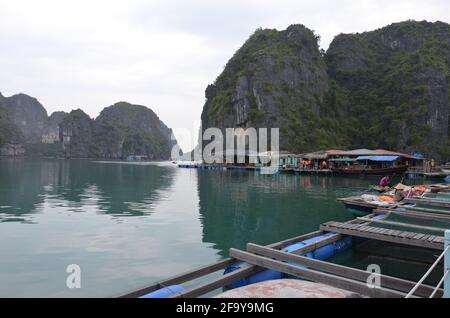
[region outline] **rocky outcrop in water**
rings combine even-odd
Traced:
[[[47,113],[44,107],[40,104],[38,100],[25,94],[18,94],[7,98],[5,98],[5,103],[11,119],[14,124],[20,129],[25,139],[25,143],[40,143],[42,136],[47,125],[48,117]]]
[[[450,25],[440,22],[436,23],[405,21],[375,31],[359,34],[342,34],[337,36],[326,53],[319,50],[316,35],[304,26],[294,25],[283,31],[269,30],[257,30],[235,54],[215,82],[206,88],[206,101],[202,114],[202,128],[215,127],[221,128],[236,127],[280,127],[281,149],[298,153],[328,148],[388,148],[407,152],[418,151],[441,160],[450,159],[449,132],[449,101]]]
[[[357,147],[390,148],[408,152],[419,151],[438,158],[448,158],[450,154],[449,139],[449,114],[450,26],[442,22],[433,23],[408,21],[394,24],[378,30],[360,34],[340,35],[335,38],[326,55],[328,71],[333,83],[330,93],[333,97],[328,109],[343,125],[349,146]]]
[[[6,102],[7,99],[0,94],[0,153],[3,155],[15,155],[16,151],[10,149],[16,149],[20,144],[23,148],[23,144],[25,140],[23,133],[21,131],[13,122],[12,116],[8,110],[8,106]]]
[[[70,112],[69,116],[66,116],[60,125],[59,131],[60,141],[62,144],[64,155],[67,158],[75,157],[76,158],[86,158],[93,157],[91,150],[93,146],[92,139],[94,121],[85,113],[81,109],[77,109]]]
[[[281,148],[294,150],[307,149],[313,149],[318,146],[311,144],[319,124],[320,106],[323,102],[328,84],[328,78],[324,61],[319,50],[316,36],[312,31],[301,25],[293,25],[284,31],[268,30],[257,30],[249,39],[235,54],[227,64],[223,72],[214,83],[206,89],[206,96],[207,100],[202,113],[202,128],[215,127],[223,129],[231,127],[240,127],[244,128],[253,127],[281,128]]]
[[[55,112],[48,117],[46,110],[36,99],[24,94],[20,94],[5,98],[0,94],[0,155],[19,156],[24,155],[62,157],[120,159],[132,155],[144,155],[151,159],[169,159],[172,147],[177,142],[171,140],[172,132],[158,117],[154,112],[144,106],[132,105],[125,102],[118,103],[104,109],[96,119],[92,119],[80,109],[73,111],[69,114],[62,112]]]
[[[172,132],[158,117],[153,111],[144,106],[134,105],[124,102],[120,102],[104,109],[96,119],[92,119],[80,110],[71,112],[64,120],[60,126],[60,138],[63,144],[65,157],[118,159],[125,158],[130,155],[142,155],[154,160],[161,160],[170,159],[171,150],[176,141],[171,140]]]

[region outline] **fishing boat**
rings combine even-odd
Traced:
[[[382,176],[389,175],[402,174],[407,171],[408,167],[406,166],[394,166],[390,167],[378,168],[363,166],[350,166],[346,167],[332,168],[332,171],[337,174],[363,175],[384,175]]]
[[[353,216],[358,217],[362,217],[371,214],[375,210],[379,208],[397,208],[403,204],[399,202],[388,202],[374,199],[370,200],[363,196],[352,196],[354,197],[343,198],[337,199],[337,201],[343,203],[347,209]],[[374,198],[376,196],[370,196]]]

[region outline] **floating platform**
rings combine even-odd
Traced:
[[[428,205],[436,207],[445,207],[450,208],[450,197],[448,201],[436,199],[428,196],[407,198],[400,202],[376,202],[364,200],[360,194],[359,196],[355,196],[337,199],[337,201],[342,203],[347,207],[353,215],[358,217],[367,215],[379,208],[386,208],[393,209],[400,208],[409,209],[413,208],[417,205]],[[450,195],[450,185],[446,184],[433,184],[425,186],[430,189],[430,195],[434,195],[440,193],[444,194],[448,193]]]
[[[190,169],[207,170],[224,171],[228,170],[233,171],[260,171],[261,167],[241,166],[219,166],[213,165],[193,164],[179,164],[177,165],[179,168]]]
[[[302,175],[332,175],[333,173],[334,172],[330,169],[293,169],[293,171],[295,174]]]
[[[379,213],[374,213],[365,218],[359,218],[346,222],[328,222],[321,225],[320,230],[266,246],[248,243],[245,251],[232,248],[229,252],[230,258],[184,273],[125,294],[119,297],[134,297],[155,298],[159,297],[182,298],[198,297],[227,286],[237,286],[237,288],[216,297],[263,297],[264,295],[275,298],[280,297],[367,297],[383,298],[424,297],[442,297],[444,292],[439,285],[435,287],[379,273],[381,285],[374,288],[366,283],[373,273],[320,260],[341,251],[354,237],[426,248],[434,255],[434,250],[444,250],[444,238],[441,236],[415,232],[393,230],[388,228],[372,226],[372,223],[379,225],[394,223],[385,221],[383,211]],[[206,276],[220,271],[224,272],[221,276],[207,280]],[[182,284],[187,283],[195,287],[184,288]],[[410,225],[420,228],[420,225]],[[298,280],[293,283],[292,278]]]
[[[364,224],[347,224],[339,222],[332,222],[334,221],[320,225],[320,230],[349,235],[355,237],[365,238],[412,246],[421,247],[439,250],[444,250],[444,236],[438,236],[413,232],[393,230],[380,227],[368,226]]]
[[[441,179],[445,178],[449,175],[448,173],[440,172],[422,172],[412,171],[408,171],[404,173],[406,174],[406,176],[410,178],[421,177],[429,179]]]

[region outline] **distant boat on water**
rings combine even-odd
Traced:
[[[126,160],[129,161],[144,161],[149,160],[148,156],[142,155],[129,155]]]

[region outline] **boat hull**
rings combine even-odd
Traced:
[[[339,168],[334,168],[331,170],[335,173],[340,174],[361,175],[387,175],[402,174],[407,171],[407,166],[400,166],[402,167],[383,168],[375,169],[371,169]]]

